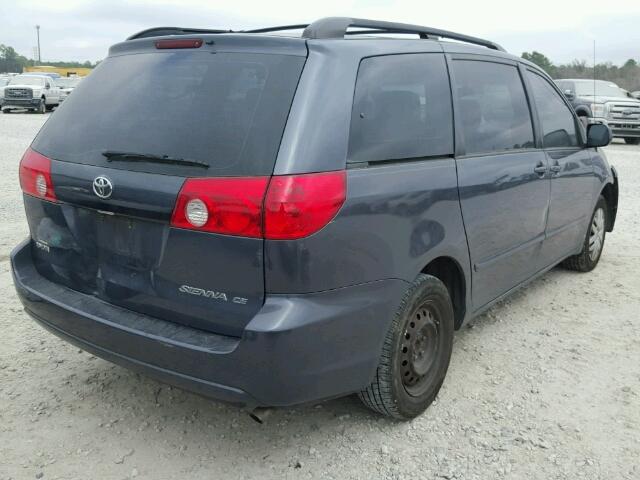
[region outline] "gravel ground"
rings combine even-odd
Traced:
[[[173,478],[274,478],[373,479],[377,478],[514,479],[640,479],[640,259],[640,148],[617,143],[607,148],[609,159],[618,168],[622,183],[617,229],[609,237],[599,267],[588,275],[556,269],[457,331],[450,371],[436,403],[423,415],[410,423],[396,423],[368,412],[353,396],[314,406],[274,411],[265,424],[259,425],[238,409],[171,388],[79,351],[36,326],[23,312],[12,286],[8,260],[9,250],[27,234],[17,178],[19,158],[48,115],[0,115],[0,295],[0,479]]]

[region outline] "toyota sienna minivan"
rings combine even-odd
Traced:
[[[15,286],[28,314],[49,331],[93,354],[186,389],[248,408],[301,404],[357,393],[367,406],[383,414],[404,420],[418,415],[434,400],[446,376],[455,330],[472,317],[557,264],[586,273],[600,260],[606,234],[614,228],[618,198],[618,177],[601,150],[612,138],[607,126],[594,124],[585,129],[553,81],[535,65],[509,54],[493,42],[433,28],[350,18],[327,18],[309,24],[241,32],[168,28],[146,30],[112,47],[108,56],[46,122],[21,161],[20,178],[30,235],[11,255]],[[277,33],[305,28],[298,38]]]

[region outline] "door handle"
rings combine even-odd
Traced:
[[[562,168],[557,161],[555,164],[550,167],[550,172],[551,170],[552,174],[557,174],[561,172]]]
[[[542,177],[547,171],[547,167],[541,162],[539,163],[538,163],[534,169],[534,172],[540,176]]]

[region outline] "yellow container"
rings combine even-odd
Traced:
[[[65,77],[78,76],[83,77],[89,74],[92,70],[91,68],[81,67],[56,67],[43,65],[41,66],[32,66],[24,67],[24,73],[58,73],[61,77]]]

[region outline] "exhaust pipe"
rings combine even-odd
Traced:
[[[262,407],[258,407],[248,411],[250,417],[259,424],[263,424],[271,413],[273,409],[269,408]]]

